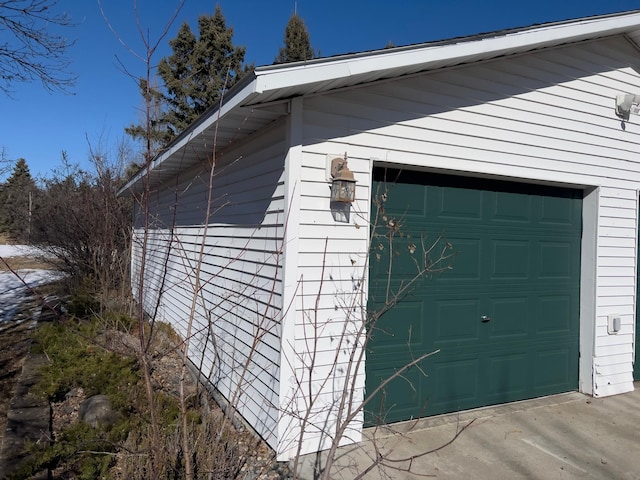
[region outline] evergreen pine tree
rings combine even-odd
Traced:
[[[217,5],[214,15],[201,15],[198,19],[198,38],[192,31],[188,23],[184,22],[179,29],[177,36],[168,42],[173,52],[159,62],[157,73],[164,85],[161,94],[159,89],[147,89],[146,82],[141,81],[140,85],[144,100],[152,103],[152,110],[157,112],[159,104],[163,103],[163,111],[151,119],[150,132],[147,132],[146,125],[132,125],[125,131],[134,138],[145,140],[149,134],[151,140],[165,145],[182,132],[210,107],[219,101],[224,91],[228,90],[248,71],[254,66],[244,66],[245,48],[234,46],[232,41],[233,29],[227,26],[221,10]]]
[[[38,190],[25,159],[19,158],[14,167],[13,172],[4,185],[0,194],[0,200],[2,207],[0,214],[0,224],[3,231],[8,234],[16,240],[28,242],[30,240],[31,220],[37,194]]]
[[[125,132],[134,139],[146,143],[147,137],[149,137],[149,154],[152,158],[158,153],[164,145],[168,144],[173,136],[170,129],[165,125],[163,125],[164,106],[165,102],[164,97],[156,86],[147,85],[147,79],[139,79],[139,86],[144,104],[141,110],[145,112],[142,119],[143,124],[135,125],[133,124],[125,128]],[[147,125],[146,118],[147,114],[149,117],[149,124]]]
[[[199,66],[194,64],[194,53],[197,40],[188,23],[184,22],[181,26],[176,37],[168,42],[172,50],[171,55],[161,60],[158,66],[158,74],[164,83],[165,89],[165,98],[168,109],[162,117],[163,126],[167,128],[170,137],[175,136],[187,128],[195,115],[192,109],[193,102],[188,101],[196,90],[194,86],[195,80],[194,72]]]
[[[285,30],[284,41],[284,47],[280,48],[279,54],[275,59],[274,63],[278,64],[283,63],[308,60],[313,59],[315,55],[311,46],[309,33],[303,20],[295,12],[289,20]]]

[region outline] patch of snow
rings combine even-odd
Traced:
[[[35,288],[62,278],[63,272],[48,270],[18,270],[17,272],[20,278],[10,272],[0,272],[0,323],[11,320],[17,312],[22,301],[28,295],[29,291],[25,283],[31,288]]]
[[[9,258],[11,257],[22,256],[30,257],[42,255],[42,251],[38,248],[33,246],[21,245],[0,245],[0,257]]]

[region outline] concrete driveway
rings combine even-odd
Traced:
[[[412,479],[430,476],[441,479],[640,479],[640,382],[636,382],[635,391],[617,396],[597,399],[575,392],[494,407],[447,415],[394,425],[395,433],[386,428],[365,430],[365,435],[372,439],[375,435],[377,448],[394,460],[416,457],[411,461],[393,462],[395,466],[405,470],[411,462],[411,471],[421,475],[416,475],[403,471],[373,469],[363,478],[372,479],[383,478]],[[339,466],[332,472],[332,478],[353,479],[371,463],[371,458],[376,458],[375,449],[371,441],[340,450]],[[303,478],[313,478],[310,468],[314,458],[308,457]],[[423,452],[443,446],[452,440],[464,427],[462,432],[452,443],[425,456],[418,456]]]

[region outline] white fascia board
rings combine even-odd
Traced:
[[[129,190],[146,175],[147,170],[152,171],[157,169],[168,159],[183,148],[194,138],[201,134],[216,123],[220,119],[224,118],[231,111],[241,104],[250,99],[252,95],[256,93],[255,89],[257,83],[255,78],[241,90],[224,102],[221,108],[206,116],[203,121],[186,134],[169,148],[151,162],[149,169],[144,168],[119,191],[117,195],[121,195]]]
[[[287,88],[376,72],[391,71],[417,65],[426,70],[432,64],[440,64],[444,61],[451,65],[462,63],[466,60],[478,60],[496,57],[508,53],[513,53],[582,40],[623,33],[640,28],[640,12],[612,17],[590,19],[576,22],[555,24],[513,32],[500,36],[467,40],[461,39],[459,43],[418,47],[412,49],[351,56],[293,66],[286,68],[262,69],[256,72],[258,83],[257,91],[262,93]]]
[[[209,115],[199,124],[152,162],[151,169],[154,170],[159,166],[167,159],[186,146],[193,138],[198,136],[211,127],[220,119],[224,118],[227,114],[249,98],[255,91],[256,81],[255,79],[221,106],[221,108],[213,112]]]

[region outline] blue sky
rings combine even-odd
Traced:
[[[144,75],[144,64],[127,51],[109,29],[99,10],[97,0],[58,0],[59,10],[68,12],[77,25],[66,33],[77,42],[69,52],[71,62],[70,71],[78,76],[72,95],[49,93],[37,82],[13,86],[13,98],[0,96],[0,144],[9,159],[25,158],[35,176],[47,175],[60,163],[61,151],[66,150],[70,161],[88,168],[89,141],[95,147],[101,144],[108,151],[113,151],[114,145],[125,136],[124,127],[139,120],[141,101],[136,82],[123,72],[119,62],[134,76]],[[390,41],[399,46],[548,22],[640,9],[640,0],[522,0],[518,2],[501,0],[375,0],[297,0],[297,11],[307,24],[313,47],[325,56],[383,48]],[[234,44],[246,46],[246,61],[261,65],[271,64],[281,46],[285,26],[294,8],[294,0],[186,0],[186,3],[155,56],[155,62],[169,54],[168,40],[174,37],[180,24],[187,20],[195,32],[198,15],[213,13],[216,3],[220,4],[228,25],[234,27]],[[102,0],[103,8],[113,27],[131,48],[141,54],[145,52],[136,27],[133,0]],[[137,0],[141,25],[152,40],[157,39],[177,4],[177,0]]]

